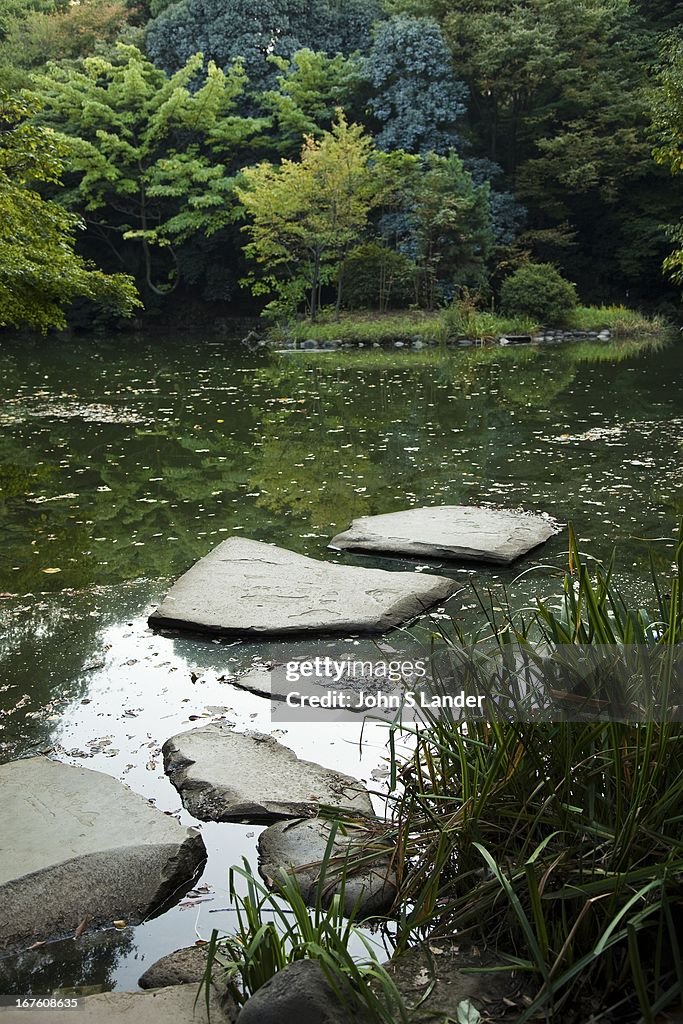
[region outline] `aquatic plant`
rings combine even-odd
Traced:
[[[536,982],[534,998],[519,1011],[518,1024],[534,1019],[584,1021],[594,1012],[619,1011],[619,1019],[649,1022],[683,995],[683,727],[677,705],[651,721],[607,720],[599,715],[577,720],[538,721],[507,717],[461,720],[447,710],[424,709],[414,732],[414,752],[399,759],[392,739],[392,778],[398,788],[391,827],[384,835],[401,851],[398,950],[422,938],[458,934],[458,942],[484,943],[506,959],[510,970],[523,972]],[[672,657],[683,636],[683,531],[679,539],[674,570],[667,587],[654,578],[655,613],[626,605],[613,585],[613,563],[589,567],[570,531],[569,563],[559,602],[539,601],[532,617],[510,614],[489,623],[503,656],[507,645],[559,647],[611,645],[615,652],[636,645],[661,654],[660,686],[675,683],[676,659]]]
[[[359,928],[356,913],[345,918],[343,870],[339,890],[328,903],[324,899],[326,874],[332,855],[337,825],[332,823],[325,854],[320,865],[320,882],[315,903],[310,909],[304,902],[295,876],[284,874],[272,882],[272,891],[255,877],[247,861],[230,869],[229,884],[230,901],[235,913],[236,927],[230,934],[220,936],[214,929],[207,950],[207,966],[202,984],[208,1009],[212,977],[225,984],[238,1007],[288,964],[305,958],[318,962],[336,998],[351,1011],[362,1009],[368,1020],[382,1024],[407,1024],[406,1008],[395,984],[377,958],[375,947]],[[351,952],[354,943],[368,954],[359,959]],[[238,891],[238,879],[246,881],[246,894]]]

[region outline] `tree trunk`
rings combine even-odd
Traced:
[[[315,321],[317,316],[318,308],[318,299],[320,283],[320,253],[316,250],[314,258],[314,263],[312,280],[311,285],[310,314],[311,321]]]
[[[338,322],[340,317],[340,315],[343,285],[344,267],[344,263],[341,261],[339,268],[337,284],[337,293],[335,309],[335,317]]]
[[[154,285],[152,281],[152,264],[151,255],[147,239],[143,237],[142,242],[145,266],[145,281],[150,291],[159,296],[165,296],[173,292],[179,283],[179,279],[177,271],[177,260],[171,246],[169,246],[169,251],[176,271],[175,278],[172,285],[166,289],[161,289]],[[141,185],[140,194],[140,221],[143,232],[147,230],[146,194],[143,185]],[[142,174],[142,168],[140,170]]]

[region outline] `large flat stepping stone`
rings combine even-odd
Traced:
[[[72,1012],[79,1024],[209,1024],[204,993],[197,999],[198,984],[184,984],[145,992],[108,992],[79,998],[78,1011],[62,1010],[0,1009],[0,1020],[5,1024],[25,1022],[29,1024],[42,1024],[49,1019],[73,1019]],[[228,1011],[223,1010],[218,999],[213,995],[210,1004],[210,1024],[227,1024],[233,1019]]]
[[[449,597],[456,590],[456,582],[447,578],[421,573],[397,572],[340,565],[316,560],[276,546],[242,538],[232,538],[222,543],[197,563],[176,582],[159,607],[149,618],[150,627],[185,629],[221,635],[274,635],[312,633],[382,632],[412,619]]]
[[[324,905],[328,905],[333,895],[340,892],[342,872],[346,875],[344,883],[344,911],[349,916],[356,910],[361,917],[383,914],[390,910],[396,895],[396,882],[388,851],[374,853],[369,846],[363,853],[364,863],[352,869],[350,865],[355,854],[363,849],[364,833],[351,827],[338,826],[334,839],[332,854],[327,864],[324,879],[320,878],[320,867],[327,850],[332,827],[329,821],[320,818],[293,822],[278,822],[262,832],[258,841],[260,874],[269,885],[284,875],[294,875],[304,901],[309,905],[315,905],[317,896],[321,894]]]
[[[330,548],[356,551],[441,559],[476,561],[507,565],[545,542],[559,531],[555,524],[539,515],[469,506],[436,506],[410,509],[403,511],[359,518],[353,521],[350,528],[334,537],[330,544]]]
[[[305,760],[300,760],[294,752],[266,734],[238,734],[220,721],[176,735],[163,744],[164,767],[187,810],[195,817],[202,820],[268,823],[281,819],[309,817],[317,814],[321,805],[330,805],[368,816],[373,814],[370,797],[360,782],[348,776]]]
[[[180,898],[190,888],[198,866],[207,858],[203,840],[196,830],[186,828],[116,780],[93,770],[69,766],[39,756],[0,765],[0,950],[26,947],[34,942],[74,933],[78,927],[93,928],[121,919],[134,924]]]

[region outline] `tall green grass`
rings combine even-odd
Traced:
[[[608,328],[615,337],[649,336],[664,333],[670,326],[664,318],[658,315],[646,316],[638,311],[619,305],[608,306],[578,306],[568,315],[568,327],[577,330],[599,331]]]
[[[521,1023],[541,1019],[584,1024],[610,1009],[622,1020],[654,1024],[659,1011],[682,1000],[683,986],[683,728],[675,713],[639,723],[609,720],[562,721],[458,719],[448,712],[426,709],[414,732],[414,752],[406,759],[394,758],[392,769],[399,787],[388,837],[395,843],[400,873],[398,950],[425,938],[448,935],[496,949],[510,969],[526,973],[534,996],[516,1019]],[[627,606],[612,586],[612,565],[588,568],[571,534],[569,563],[561,596],[556,603],[538,602],[534,616],[492,623],[502,650],[509,641],[532,648],[608,644],[617,651],[633,644],[665,653],[683,640],[683,536],[679,540],[674,571],[666,586],[655,580],[656,608],[650,613]]]
[[[212,980],[224,986],[238,1007],[288,964],[304,959],[316,960],[336,997],[352,1015],[361,1010],[365,1019],[380,1024],[408,1024],[406,1008],[393,980],[378,961],[375,949],[365,933],[359,930],[355,914],[344,915],[344,882],[331,900],[325,899],[327,868],[331,859],[337,825],[333,824],[325,856],[320,865],[320,882],[314,907],[305,906],[295,875],[284,875],[272,881],[272,890],[258,880],[245,860],[242,867],[232,867],[229,876],[230,903],[235,913],[235,929],[222,937],[214,929],[208,946],[207,966],[202,984],[208,1013]],[[353,952],[354,945],[368,954],[360,959]],[[239,879],[246,882],[246,894],[239,891]],[[334,883],[339,882],[339,874],[334,872]]]

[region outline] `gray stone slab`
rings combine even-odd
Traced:
[[[0,771],[0,950],[20,948],[37,941],[72,934],[85,920],[87,929],[122,919],[134,924],[162,907],[171,899],[176,902],[191,885],[198,866],[207,858],[203,840],[196,830],[188,829],[113,778],[85,768],[68,766],[40,756],[3,764]]]
[[[220,635],[344,634],[350,632],[382,632],[412,619],[449,596],[457,589],[454,580],[422,573],[397,572],[341,565],[316,560],[273,545],[236,537],[225,541],[197,563],[176,582],[159,607],[148,619],[151,627],[185,629]]]
[[[559,530],[558,526],[542,516],[510,511],[468,506],[436,506],[410,509],[403,511],[359,518],[353,521],[350,528],[334,537],[329,546],[334,549],[440,559],[478,561],[499,564],[508,564],[545,542]]]
[[[287,874],[295,876],[304,901],[311,906],[315,904],[318,892],[327,906],[333,895],[339,892],[342,872],[344,873],[344,908],[347,915],[355,911],[361,918],[388,913],[396,895],[396,883],[388,852],[377,851],[375,856],[364,832],[338,825],[330,858],[327,863],[324,878],[320,878],[320,867],[327,850],[332,827],[329,821],[318,818],[294,822],[279,822],[262,832],[258,841],[260,874],[269,885],[277,878]],[[352,858],[362,852],[364,863],[352,868]]]
[[[0,1010],[0,1020],[5,1024],[21,1024],[44,1024],[48,1020],[71,1020],[83,1024],[209,1024],[209,1020],[203,995],[197,1000],[197,985],[192,983],[144,992],[109,992],[83,997],[77,1011],[16,1010],[12,1009]],[[214,995],[210,1005],[210,1024],[224,1024],[233,1019],[228,1012],[223,1010],[218,999]]]
[[[369,794],[360,782],[348,776],[297,757],[295,753],[268,735],[236,733],[223,723],[217,722],[179,734],[166,741],[163,748],[165,770],[181,797],[183,804],[197,819],[204,820],[268,823],[285,818],[297,818],[315,815],[322,804],[345,808],[362,815],[373,815]]]

